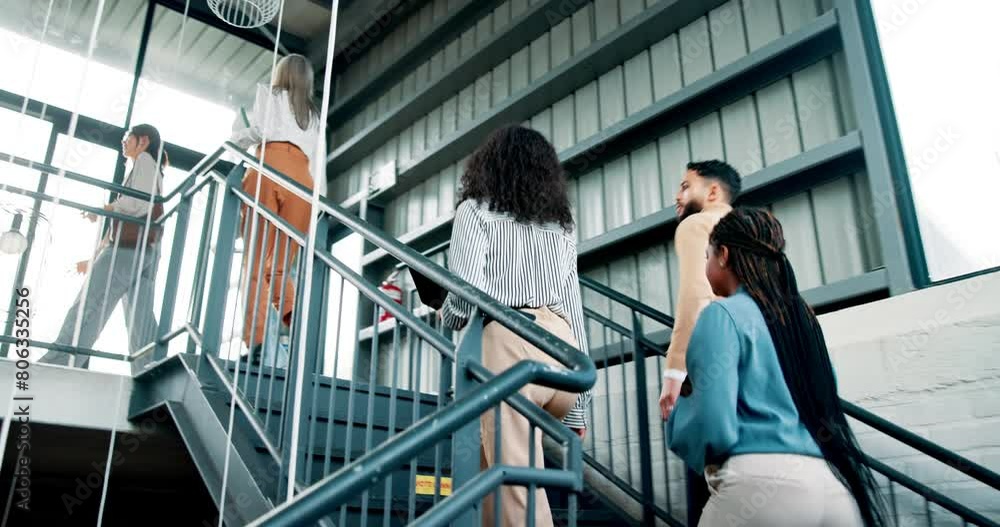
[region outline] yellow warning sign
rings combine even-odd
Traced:
[[[415,487],[417,495],[435,495],[435,477],[432,475],[416,475]],[[451,494],[452,486],[452,479],[449,477],[440,477],[440,496],[448,496]]]

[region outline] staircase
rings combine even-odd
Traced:
[[[297,232],[273,214],[254,208],[254,201],[239,185],[245,166],[263,171],[306,200],[309,192],[228,143],[200,163],[180,187],[160,198],[167,211],[161,222],[172,227],[171,249],[157,342],[127,358],[136,379],[128,410],[133,421],[156,411],[168,411],[226,525],[472,525],[478,523],[480,500],[505,484],[545,488],[557,525],[684,525],[687,518],[682,464],[667,450],[656,404],[663,356],[673,318],[586,277],[581,279],[592,354],[587,357],[462,281],[424,256],[328,201],[319,201],[320,216],[308,233]],[[253,296],[242,276],[255,253],[237,256],[236,241],[241,236],[251,248],[259,231],[264,246],[289,248],[298,255],[290,264],[298,293],[286,368],[266,353],[261,364],[251,364],[230,328],[242,321],[242,300]],[[477,308],[463,335],[451,334],[412,296],[400,305],[335,256],[328,241],[335,232],[353,232]],[[479,468],[479,416],[496,408],[503,401],[525,416],[545,439],[546,466]],[[994,521],[874,458],[867,462],[882,479],[893,517],[905,521],[915,496],[924,507],[947,511],[959,523],[996,526]],[[482,317],[494,319],[561,362],[568,370],[558,373],[528,360],[495,375],[480,363]],[[530,382],[577,393],[596,386],[588,436],[585,442],[516,392]],[[856,420],[998,491],[1000,475],[845,402],[845,411]],[[348,291],[358,293],[371,328],[349,328],[342,318]],[[226,175],[217,172],[223,151],[236,156],[240,164]],[[136,193],[67,172],[66,177],[117,192]],[[76,348],[76,355],[115,356]],[[98,210],[66,202],[70,206],[101,214]],[[255,221],[272,229],[254,230]],[[241,210],[252,220],[240,223]],[[392,320],[378,324],[384,312]]]

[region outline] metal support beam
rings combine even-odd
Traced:
[[[176,220],[169,264],[167,274],[158,328],[156,336],[157,340],[171,330],[179,284],[180,272],[185,252],[184,247],[187,242],[188,226],[191,209],[191,200],[187,199],[180,202]],[[153,361],[156,362],[167,357],[167,343],[158,343],[153,355]],[[133,372],[142,370],[141,361],[133,364]]]
[[[481,442],[479,419],[474,419],[458,430],[453,437],[453,455],[452,464],[453,492],[460,492],[474,480],[480,471],[480,462],[478,453]],[[482,362],[482,340],[483,330],[481,314],[477,310],[470,318],[466,332],[457,350],[457,373],[455,385],[455,399],[459,400],[468,396],[480,384],[470,375],[470,364]],[[455,525],[475,527],[480,525],[482,517],[481,509],[477,506],[467,510],[456,520]]]
[[[851,91],[862,139],[869,183],[875,209],[867,219],[876,223],[882,249],[883,262],[888,272],[891,295],[896,295],[927,285],[929,278],[909,183],[909,179],[892,105],[888,83],[880,53],[875,25],[870,5],[864,0],[834,0],[841,27],[843,46]]]
[[[218,354],[222,342],[225,306],[229,292],[229,286],[239,222],[239,199],[231,189],[240,187],[244,170],[242,166],[237,166],[228,174],[223,191],[222,203],[217,240],[211,273],[206,312],[210,314],[206,319],[202,332],[204,345],[201,352],[203,362],[207,354]]]

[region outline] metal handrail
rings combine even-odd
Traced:
[[[996,490],[1000,490],[1000,474],[989,469],[920,436],[842,398],[840,402],[845,414],[902,443]],[[909,489],[959,515],[983,525],[997,525],[974,512],[898,471],[868,456],[866,462],[870,467]],[[651,306],[644,304],[587,277],[581,277],[581,283],[596,292],[616,301],[672,328],[673,318]]]
[[[973,461],[926,439],[848,401],[841,399],[841,405],[845,414],[949,466],[962,473],[995,489],[1000,491],[1000,475]]]
[[[92,213],[98,216],[103,216],[129,223],[145,224],[145,216],[132,216],[113,211],[109,211],[100,207],[94,207],[73,201],[55,198],[49,195],[25,189],[4,183],[0,183],[0,191],[21,195],[35,200],[56,203],[85,212]]]
[[[643,315],[655,321],[672,328],[674,324],[674,317],[636,300],[606,286],[587,276],[580,276],[580,284],[585,287],[594,291]]]
[[[68,179],[79,182],[130,197],[145,200],[150,200],[150,194],[122,185],[105,181],[78,173],[72,171],[60,169],[51,165],[0,152],[0,161],[4,161],[27,168],[51,175],[57,175],[61,174]],[[164,201],[160,197],[156,197],[153,202],[160,202]]]
[[[426,258],[417,251],[399,241],[381,229],[374,227],[326,197],[319,196],[319,208],[333,219],[421,274],[427,277],[455,296],[471,304],[556,360],[568,370],[545,381],[554,383],[546,386],[576,393],[583,392],[590,388],[596,380],[596,369],[589,357],[560,339],[543,330],[513,309],[500,303],[482,291]],[[222,147],[248,166],[267,176],[273,181],[302,199],[312,200],[312,191],[258,160],[233,143],[227,141]]]
[[[285,503],[255,521],[251,525],[267,525],[271,527],[301,525],[317,521],[334,508],[368,488],[388,472],[387,468],[403,464],[429,445],[433,445],[476,419],[485,412],[516,393],[525,385],[534,383],[549,386],[561,383],[565,374],[559,370],[535,361],[522,361],[469,391],[466,396],[416,422],[403,432],[386,441],[376,448],[350,464],[345,466],[304,491],[293,500]]]

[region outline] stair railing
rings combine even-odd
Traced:
[[[315,521],[340,524],[363,523],[380,511],[384,521],[433,524],[454,520],[464,525],[479,522],[481,500],[505,485],[522,485],[531,489],[554,486],[578,493],[582,488],[579,437],[516,392],[529,383],[580,393],[593,385],[595,369],[587,357],[396,240],[321,197],[308,233],[254,203],[253,192],[242,189],[242,177],[249,168],[264,174],[293,197],[311,202],[311,192],[228,142],[199,162],[177,188],[156,198],[121,186],[8,156],[6,160],[102,189],[163,204],[165,213],[150,224],[166,228],[159,245],[169,251],[159,320],[152,343],[126,356],[75,348],[64,350],[76,355],[116,358],[130,362],[137,376],[156,375],[156,365],[190,353],[202,389],[227,411],[232,448],[226,454],[250,457],[262,452],[266,461],[254,472],[273,512],[256,523],[276,525]],[[333,253],[327,234],[333,227],[346,228],[405,263],[477,308],[464,336],[456,343],[431,313],[418,313],[398,303]],[[533,430],[557,440],[564,452],[561,468],[497,466],[480,474],[478,417],[505,402],[527,418]],[[556,359],[565,369],[528,361],[501,372],[490,372],[480,363],[482,316],[488,316]],[[371,302],[373,322],[389,313],[391,338],[376,333],[368,344],[355,346],[361,325],[352,333],[347,315],[354,300],[352,293]],[[261,354],[249,354],[240,336],[257,332],[256,300],[268,303]],[[291,289],[314,290],[308,305],[296,294],[287,336],[282,334],[276,306],[284,307]],[[241,497],[227,490],[224,475],[222,492],[213,493],[224,516],[230,513]],[[143,218],[131,218],[62,199],[60,204],[126,222],[142,223]],[[41,201],[53,200],[50,195],[5,184],[1,190]],[[374,395],[389,396],[389,417],[374,414]],[[433,491],[428,495],[415,489],[428,478]],[[279,259],[290,280],[274,277]],[[308,237],[315,236],[315,251],[307,255]],[[236,167],[220,160],[224,153],[238,161]],[[310,258],[312,275],[304,276]],[[426,382],[431,371],[437,382]]]
[[[592,358],[598,370],[590,419],[592,428],[584,445],[583,462],[634,501],[635,520],[651,526],[655,521],[681,527],[686,521],[685,468],[682,461],[667,448],[658,406],[665,356],[674,319],[665,313],[586,276],[580,278]],[[877,459],[869,457],[866,462],[881,478],[890,513],[896,522],[921,517],[928,524],[933,524],[932,505],[968,524],[995,526],[994,520]],[[963,474],[990,489],[1000,490],[1000,476],[987,468],[888,421],[846,400],[841,400],[845,413],[853,419]],[[919,500],[919,507],[905,507],[897,492],[903,488]],[[449,245],[445,243],[423,252],[428,258],[443,254]]]
[[[675,492],[684,486],[682,462],[667,451],[664,428],[659,416],[658,395],[663,384],[660,375],[673,321],[669,315],[619,292],[585,275],[580,281],[584,294],[585,316],[590,326],[591,356],[599,371],[592,410],[596,413],[601,410],[601,388],[607,393],[613,391],[610,384],[616,376],[624,389],[623,408],[613,407],[609,396],[604,406],[605,415],[592,418],[597,425],[589,446],[585,445],[584,462],[598,467],[617,486],[642,505],[644,519],[651,515],[672,525],[683,525]],[[935,509],[939,508],[966,524],[996,527],[997,522],[880,460],[868,456],[865,463],[879,476],[895,524],[902,525],[921,517],[927,525],[933,525]],[[890,422],[848,401],[841,400],[845,413],[852,418],[901,443],[964,474],[987,489],[1000,490],[1000,475],[972,461]],[[639,451],[638,462],[626,448],[623,468],[621,452],[613,448],[616,443],[647,445]],[[906,505],[897,494],[899,487],[915,495],[922,510]],[[630,362],[635,371],[633,390],[625,368]],[[602,418],[611,434],[600,439]],[[656,380],[652,385],[647,383],[650,368]],[[606,440],[611,446],[602,452],[602,440]],[[636,402],[630,406],[627,396],[635,396]],[[643,322],[657,329],[643,330]],[[650,478],[655,489],[650,493]]]

